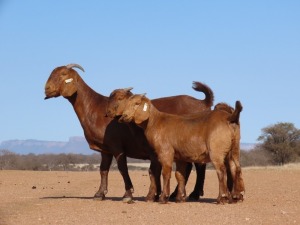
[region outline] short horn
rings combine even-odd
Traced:
[[[70,69],[74,67],[79,69],[83,71],[84,72],[85,72],[83,68],[78,64],[69,64],[65,66],[69,69]]]
[[[130,88],[125,88],[122,90],[126,91],[130,91],[134,88],[132,87],[128,87]]]

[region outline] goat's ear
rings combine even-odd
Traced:
[[[77,80],[74,78],[68,78],[70,79],[66,79],[64,82],[61,94],[64,97],[71,97],[77,90]]]

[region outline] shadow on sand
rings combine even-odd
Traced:
[[[64,199],[76,199],[85,200],[102,201],[114,201],[118,202],[118,201],[122,202],[124,198],[120,197],[106,197],[105,200],[100,200],[96,198],[92,197],[67,196],[48,196],[50,197],[45,197],[39,198],[44,200],[49,199],[54,199],[52,200],[59,199],[57,200]],[[188,200],[185,202],[206,203],[213,204],[217,204],[216,199],[212,198],[202,198],[197,201],[197,200]],[[136,197],[135,196],[134,201],[138,201],[143,202],[145,201],[145,197]],[[168,202],[175,202],[175,200],[171,200]]]

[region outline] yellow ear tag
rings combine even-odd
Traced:
[[[146,102],[143,107],[143,111],[147,111],[148,106]]]
[[[73,80],[73,78],[68,78],[70,79],[66,79],[65,82],[66,84],[72,82]]]

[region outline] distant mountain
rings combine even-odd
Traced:
[[[241,151],[242,150],[249,151],[253,149],[254,149],[257,144],[253,143],[241,143],[240,146]]]
[[[27,154],[31,153],[36,154],[45,154],[49,153],[54,154],[66,153],[83,154],[87,155],[95,153],[95,151],[90,149],[87,142],[84,137],[69,137],[69,141],[65,142],[61,141],[46,141],[30,139],[28,140],[13,140],[3,141],[0,145],[0,149],[5,149],[13,152],[19,154]],[[241,149],[247,151],[253,149],[255,146],[255,144],[249,143],[241,143]]]
[[[65,153],[86,154],[92,154],[96,152],[90,149],[87,142],[84,137],[69,137],[69,141],[65,142],[61,141],[45,141],[29,139],[30,140],[13,140],[3,141],[0,145],[0,149],[5,149],[14,152],[18,154],[27,154],[31,153],[38,154],[44,154],[48,153],[55,154]]]

